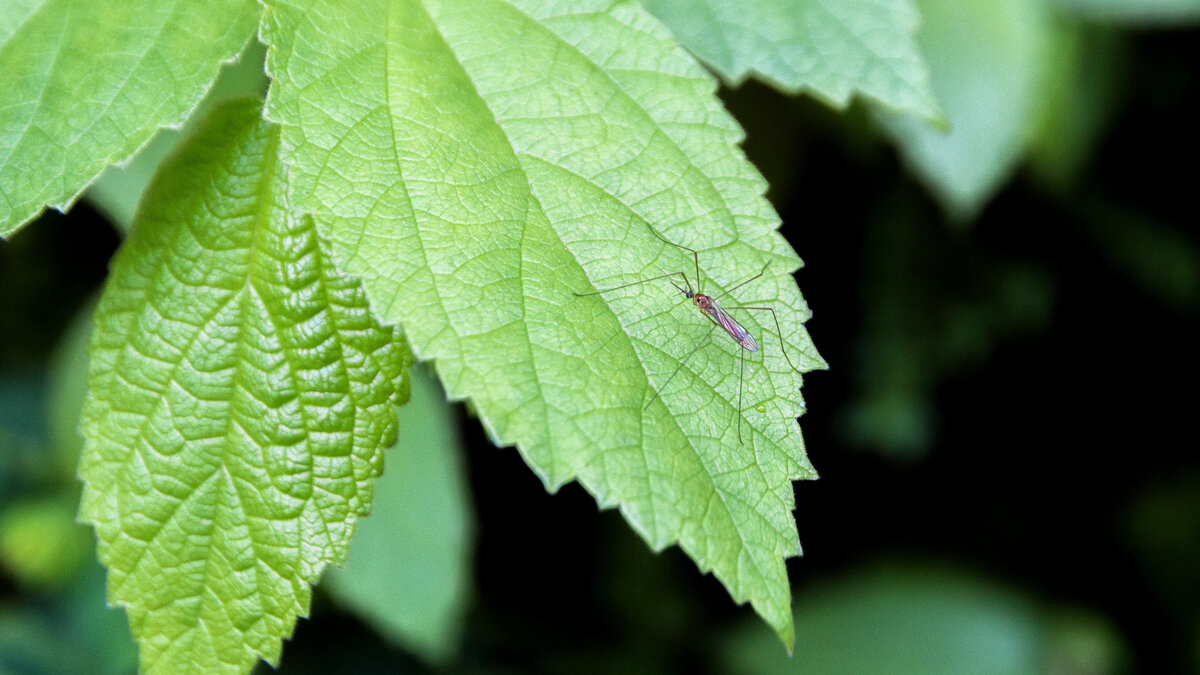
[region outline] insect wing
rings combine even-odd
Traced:
[[[712,321],[724,330],[747,351],[756,352],[758,347],[754,337],[739,323],[719,306],[714,299],[704,312]]]

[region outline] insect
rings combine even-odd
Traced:
[[[697,285],[694,290],[689,279],[684,271],[673,272],[614,287],[587,293],[573,293],[578,297],[587,297],[640,285],[658,280],[679,276],[684,282],[684,287],[670,281],[677,290],[694,304],[697,308],[712,324],[705,336],[678,364],[673,372],[643,408],[648,408],[681,369],[688,359],[710,340],[714,330],[719,327],[741,347],[738,393],[738,422],[737,431],[739,444],[743,444],[741,429],[742,395],[746,352],[757,353],[759,345],[752,334],[717,303],[719,298],[763,276],[767,268],[766,264],[757,274],[738,283],[716,296],[705,295],[702,291],[702,279],[699,271],[698,252],[691,248],[669,241],[652,228],[648,227],[653,235],[665,243],[691,253],[694,261]],[[797,372],[802,372],[791,361],[784,346],[780,324],[773,308],[765,306],[732,305],[731,308],[770,312],[774,320],[781,351],[789,366]],[[764,406],[760,405],[756,409],[763,410]]]

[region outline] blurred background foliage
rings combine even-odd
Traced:
[[[601,513],[577,485],[551,497],[511,449],[496,449],[463,407],[448,404],[422,367],[371,518],[364,522],[346,568],[329,574],[284,654],[281,672],[425,672],[1029,673],[1200,672],[1200,467],[1193,423],[1200,308],[1200,236],[1195,201],[1200,95],[1200,3],[1190,0],[917,0],[925,21],[918,38],[951,132],[856,103],[843,112],[751,82],[720,93],[748,133],[745,150],[767,177],[788,238],[809,264],[797,276],[816,317],[808,325],[832,370],[809,377],[804,433],[821,481],[797,485],[797,520],[807,556],[790,562],[797,618],[796,655],[789,659],[765,627],[674,549],[654,556],[614,512]],[[69,215],[48,214],[0,247],[0,673],[128,673],[137,663],[122,613],[106,609],[90,531],[74,523],[79,487],[74,476],[91,304],[146,181],[179,132],[165,132],[129,167],[109,171]],[[210,99],[262,89],[260,47],[251,44],[241,63],[229,67]]]

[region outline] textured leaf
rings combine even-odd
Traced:
[[[931,88],[929,70],[919,54],[914,37],[920,18],[911,0],[691,0],[643,0],[647,8],[674,30],[680,41],[734,85],[754,74],[787,91],[805,90],[837,108],[845,107],[854,93],[861,94],[893,110],[909,112],[939,123],[945,120]]]
[[[274,662],[298,615],[306,614],[311,590],[325,564],[344,561],[355,518],[370,509],[372,478],[380,472],[383,449],[396,438],[394,404],[407,393],[402,364],[408,352],[397,334],[372,320],[359,285],[333,270],[310,219],[298,219],[288,205],[276,156],[279,130],[262,121],[259,100],[220,107],[151,185],[133,232],[118,255],[97,312],[90,350],[90,394],[84,410],[85,450],[79,473],[86,483],[81,513],[97,529],[100,559],[109,569],[109,602],[126,607],[145,672],[246,672],[259,656]]]
[[[422,368],[411,369],[412,399],[399,411],[399,437],[395,447],[388,452],[386,473],[376,482],[373,515],[358,526],[345,569],[330,571],[323,582],[334,596],[361,612],[384,636],[435,663],[453,655],[470,586],[472,522],[466,479],[452,412],[434,378]]]
[[[123,165],[112,165],[105,169],[88,188],[86,197],[122,232],[129,232],[141,197],[161,164],[181,141],[187,137],[213,106],[227,99],[248,96],[262,96],[266,90],[267,82],[263,68],[265,46],[253,39],[234,62],[224,64],[214,84],[181,127],[160,129],[153,138]]]
[[[768,267],[764,276],[738,290],[737,298],[775,307],[793,361],[806,370],[823,365],[801,323],[809,313],[791,277],[800,260],[777,232],[778,219],[762,195],[765,184],[737,148],[743,133],[713,97],[715,83],[638,4],[605,1],[268,1],[262,38],[268,43],[268,115],[284,125],[282,140],[297,192],[331,240],[339,265],[362,278],[375,310],[402,323],[416,353],[433,360],[451,398],[470,397],[497,444],[514,444],[551,490],[575,478],[605,507],[619,506],[630,523],[656,550],[677,541],[703,570],[712,570],[737,601],[749,601],[790,645],[791,619],[784,558],[799,553],[790,480],[813,477],[794,418],[801,412],[800,377],[785,363],[769,314],[745,311],[737,316],[765,345],[747,364],[743,412],[738,412],[738,346],[720,335],[693,356],[665,389],[670,375],[707,332],[708,323],[663,281],[590,298],[573,294],[693,267],[692,256],[652,235],[649,223],[671,241],[698,249],[706,291],[715,293]],[[746,442],[737,443],[739,416]]]
[[[125,160],[150,139],[157,127],[181,123],[216,77],[220,62],[237,54],[253,32],[260,11],[254,0],[216,0],[202,3],[177,0],[158,2],[94,2],[90,0],[10,0],[0,3],[0,125],[0,237],[6,237],[35,216],[47,205],[64,210],[109,163]]]
[[[926,24],[919,35],[919,43],[932,71],[934,92],[945,109],[951,129],[947,134],[931,128],[922,120],[911,115],[885,117],[884,124],[911,168],[929,187],[951,217],[962,220],[972,218],[1013,171],[1037,125],[1040,88],[1048,74],[1050,18],[1046,4],[1040,0],[916,0]]]

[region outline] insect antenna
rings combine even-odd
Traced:
[[[690,290],[691,286],[684,272],[681,271],[677,272],[673,272],[605,289],[600,289],[592,292],[584,293],[572,292],[577,297],[585,297],[636,286],[643,284],[677,275],[681,276]]]
[[[672,281],[670,283],[681,293],[690,298],[694,296],[695,294],[689,286],[686,290],[682,287],[679,286]]]

